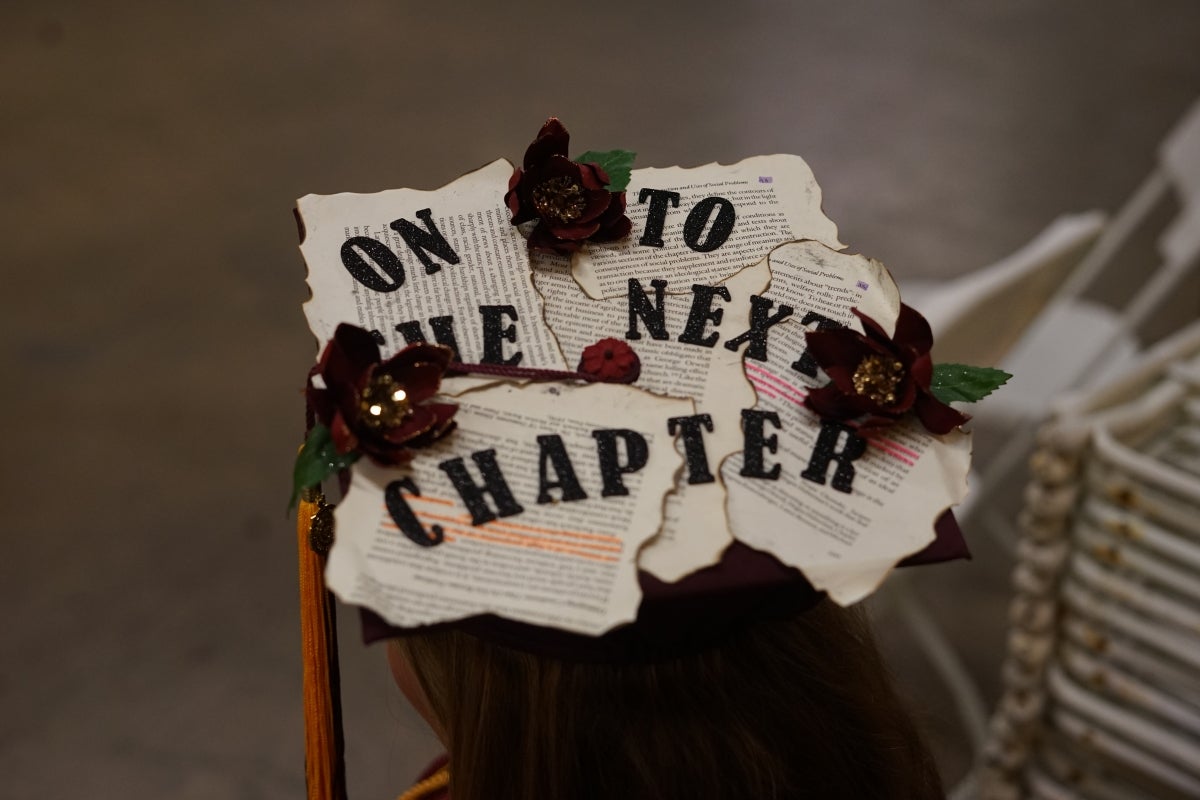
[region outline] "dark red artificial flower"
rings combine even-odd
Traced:
[[[901,305],[894,336],[890,338],[876,322],[856,309],[852,309],[862,322],[865,333],[859,333],[848,327],[807,332],[808,351],[830,379],[830,384],[809,391],[804,404],[822,417],[843,420],[863,418],[859,428],[869,429],[889,424],[911,409],[930,432],[944,435],[970,418],[937,399],[930,390],[933,368],[931,357],[932,332],[925,318],[909,306]]]
[[[605,188],[610,178],[598,163],[576,163],[567,157],[569,133],[557,118],[549,118],[525,153],[523,168],[514,169],[505,198],[514,224],[538,220],[527,242],[530,249],[569,254],[580,249],[584,241],[606,242],[622,239],[630,233],[633,224],[625,214],[625,191],[611,192]]]
[[[410,449],[428,445],[453,430],[457,405],[425,402],[437,392],[442,377],[454,354],[449,347],[422,343],[410,345],[386,361],[381,361],[378,345],[367,330],[343,323],[339,325],[322,354],[313,374],[321,376],[325,388],[317,388],[310,377],[306,393],[317,420],[328,427],[337,452],[343,454],[354,451],[367,455],[377,464],[389,466],[405,463],[413,457]]]
[[[605,338],[583,350],[577,371],[602,382],[621,383],[632,383],[640,376],[640,360],[632,348],[624,341],[613,338]]]

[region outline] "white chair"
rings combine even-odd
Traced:
[[[935,356],[938,361],[998,366],[1078,266],[1103,229],[1107,217],[1100,211],[1060,216],[1022,248],[994,264],[949,282],[905,282],[901,289],[905,302],[920,311],[930,323],[935,339]]]
[[[1200,387],[1183,379],[1200,365],[1199,321],[1143,354],[1123,375],[1102,386],[1065,397],[1039,433],[1022,521],[1003,697],[990,723],[982,760],[973,777],[978,796],[986,800],[1031,797],[1117,798],[1122,797],[1200,797],[1200,476],[1175,462],[1199,451]]]
[[[981,434],[1004,441],[1000,449],[979,466],[975,492],[958,514],[964,525],[975,523],[1011,546],[1013,530],[1003,488],[1032,449],[1035,424],[1046,417],[1056,398],[1070,391],[1103,384],[1130,364],[1140,345],[1162,333],[1161,317],[1173,323],[1167,330],[1200,316],[1200,291],[1187,283],[1200,265],[1200,101],[1173,130],[1159,151],[1157,166],[1096,239],[1095,244],[1045,304],[1044,310],[1000,363],[1015,376],[1004,390],[984,400],[976,409]],[[969,356],[985,354],[981,348],[959,349],[969,338],[965,334],[952,341],[947,352]],[[1129,285],[1128,273],[1144,278],[1134,291]],[[1148,241],[1158,250],[1147,258]],[[1178,208],[1173,217],[1162,213],[1173,206]],[[935,360],[946,360],[940,352],[935,344]],[[1115,304],[1100,302],[1106,292]]]
[[[1029,720],[1030,692],[1041,692],[1058,602],[1052,592],[1066,558],[1066,525],[1079,490],[1070,483],[1091,427],[1103,418],[1102,409],[1133,398],[1162,377],[1181,355],[1200,349],[1200,328],[1180,335],[1138,358],[1138,340],[1156,338],[1153,311],[1170,306],[1179,324],[1200,315],[1200,297],[1171,297],[1200,262],[1200,102],[1196,103],[1159,149],[1158,165],[1106,227],[1096,213],[1061,218],[1019,252],[988,269],[942,286],[906,284],[904,300],[925,313],[935,332],[935,360],[1002,366],[1016,376],[1006,390],[984,401],[976,411],[989,433],[1002,432],[1004,443],[991,459],[981,459],[967,504],[956,510],[965,528],[982,527],[1020,559],[1013,579],[1018,591],[1011,610],[1012,644],[1004,672],[1006,693],[988,731],[983,730],[980,692],[929,613],[901,586],[897,592],[904,617],[954,697],[972,744],[987,740],[982,767],[972,771],[950,795],[958,800],[985,790],[989,797],[1018,797],[1016,783],[994,779],[1016,763],[1025,764],[1020,719]],[[1053,407],[1058,421],[1100,415],[1081,427],[1075,423],[1052,426],[1060,440],[1034,453],[1030,501],[1022,519],[1019,545],[1004,489],[1033,447],[1035,426]],[[1130,271],[1149,276],[1134,293],[1118,291],[1115,306],[1104,306],[1087,296],[1094,289],[1103,299],[1102,279]],[[1163,209],[1174,204],[1180,208],[1172,223],[1162,227]],[[1035,796],[1051,796],[1052,779],[1045,778]],[[1148,237],[1159,250],[1156,258],[1145,244]],[[1082,394],[1070,394],[1071,387],[1085,387]],[[1126,656],[1137,648],[1118,647]],[[1174,674],[1168,666],[1157,672]]]

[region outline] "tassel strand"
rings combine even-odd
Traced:
[[[306,493],[299,503],[297,518],[301,631],[303,666],[303,699],[305,723],[305,757],[308,800],[345,800],[344,777],[341,755],[340,704],[336,695],[337,664],[335,623],[331,598],[326,590],[323,577],[324,557],[313,551],[310,541],[313,520],[321,508],[319,493]]]

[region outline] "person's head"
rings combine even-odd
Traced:
[[[769,798],[942,798],[934,762],[891,685],[862,613],[824,602],[790,620],[755,622],[704,651],[664,662],[620,665],[577,663],[522,653],[452,630],[414,635],[393,642],[392,661],[401,687],[441,736],[451,755],[452,794],[456,800],[555,798],[641,800]]]

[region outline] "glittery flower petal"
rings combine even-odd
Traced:
[[[343,322],[336,329],[333,337],[326,346],[318,365],[318,370],[328,389],[341,384],[355,384],[363,373],[373,364],[379,361],[380,356],[378,346],[367,330]]]
[[[526,170],[545,161],[552,156],[567,157],[569,144],[569,133],[557,118],[549,118],[543,125],[534,141],[527,148],[524,158],[524,166]]]
[[[458,406],[451,404],[430,403],[424,406],[434,413],[436,419],[432,426],[408,443],[408,447],[417,448],[427,446],[448,434],[455,428],[456,423],[453,419],[457,411]]]
[[[612,195],[605,188],[609,182],[609,178],[607,174],[598,164],[592,163],[583,163],[578,165],[581,183],[584,188],[591,191],[603,191],[607,194]]]
[[[435,394],[440,385],[441,377],[453,358],[453,351],[444,346],[424,343],[418,343],[409,346],[378,366],[375,371],[389,375],[404,388],[408,395],[409,402],[422,402]]]
[[[531,185],[535,186],[549,179],[561,177],[567,177],[587,190],[581,171],[581,166],[565,157],[559,156],[553,156],[534,168],[527,168],[527,172]]]
[[[307,401],[315,417],[319,419],[328,419],[332,418],[336,410],[336,406],[331,395],[327,390],[315,388],[310,384],[306,391]]]
[[[520,224],[537,218],[536,211],[531,201],[526,195],[525,187],[521,186],[521,181],[523,174],[521,168],[516,168],[509,182],[509,187],[504,197],[505,202],[510,211],[512,225]]]
[[[805,406],[822,418],[837,419],[841,420],[855,418],[866,411],[855,395],[846,394],[830,383],[825,386],[813,388],[809,390],[804,402]]]
[[[599,231],[591,237],[591,241],[600,242],[609,242],[623,239],[630,235],[632,228],[632,221],[627,217],[623,215],[612,224],[606,226],[602,224]]]
[[[588,191],[585,196],[586,202],[576,222],[586,222],[596,224],[598,230],[600,220],[612,204],[613,196],[610,192],[603,191]]]
[[[908,306],[902,304],[898,316],[893,341],[900,345],[910,347],[917,353],[927,354],[931,350],[933,343],[932,331],[927,321],[920,313]],[[860,319],[864,319],[860,314]]]
[[[597,219],[600,229],[591,237],[592,241],[601,242],[616,241],[626,237],[632,232],[632,222],[625,214],[626,206],[626,199],[624,191],[612,196],[612,200],[605,212]]]
[[[409,414],[401,424],[388,428],[381,432],[380,438],[394,445],[403,446],[430,429],[439,421],[436,413],[426,406],[415,406],[410,409]]]
[[[873,414],[866,417],[855,423],[856,434],[869,438],[880,435],[895,425],[897,421],[897,416],[891,415]]]
[[[838,388],[845,392],[854,392],[853,374],[856,367],[865,357],[875,354],[887,355],[886,350],[849,328],[834,328],[807,332],[805,337],[808,351]]]
[[[338,453],[343,454],[353,451],[358,447],[358,438],[348,424],[341,411],[335,413],[329,426],[333,443]]]
[[[970,417],[943,403],[927,392],[922,390],[916,399],[915,410],[920,421],[930,432],[940,435],[948,433],[958,426],[967,422]]]
[[[398,379],[400,375],[395,375],[395,370],[405,370],[419,363],[431,363],[435,364],[444,370],[453,358],[453,351],[446,346],[423,342],[419,342],[408,346],[401,350],[380,366]]]
[[[560,239],[575,240],[582,241],[587,239],[599,230],[599,222],[592,222],[563,225],[548,226],[548,233]],[[547,224],[543,221],[543,225]]]
[[[527,243],[529,248],[536,251],[554,252],[563,255],[568,255],[579,250],[582,245],[582,240],[566,240],[555,237],[544,221],[538,223],[531,233]]]
[[[408,365],[401,369],[389,368],[385,365],[381,365],[379,372],[392,375],[397,384],[407,394],[407,403],[414,404],[422,402],[433,396],[439,389],[444,367],[432,362],[421,362]]]
[[[933,363],[929,353],[927,351],[911,359],[909,368],[909,372],[912,382],[919,386],[929,386],[932,378]]]
[[[890,345],[893,337],[889,337],[885,330],[872,318],[862,313],[855,307],[850,310],[861,320],[866,336],[874,341],[884,345]]]
[[[885,408],[880,406],[880,409],[891,413],[902,412],[912,408],[919,392],[918,385],[911,377],[904,378],[896,388],[896,400],[890,404]]]

